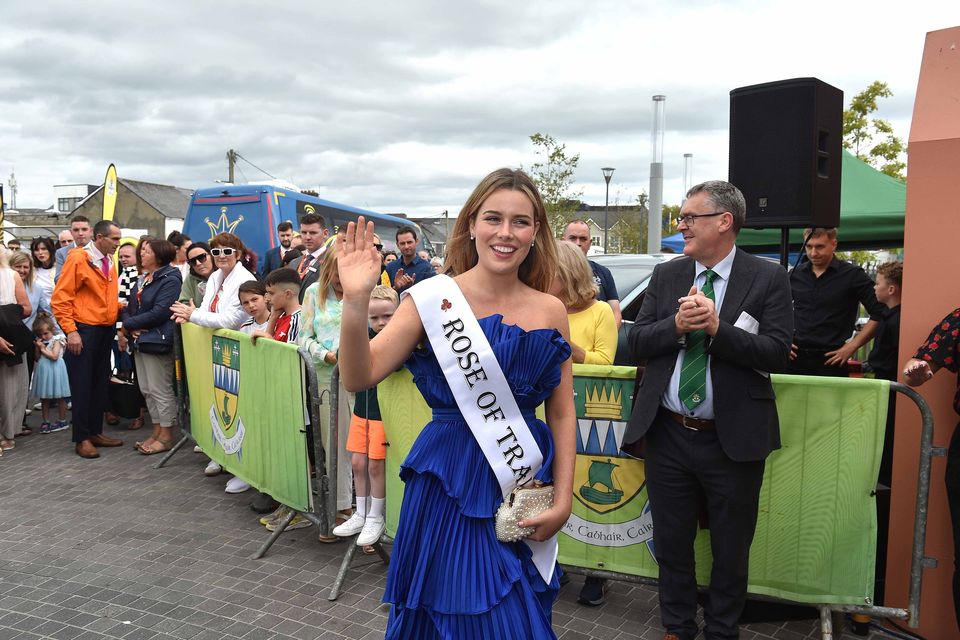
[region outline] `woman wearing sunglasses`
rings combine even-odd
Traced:
[[[221,232],[210,241],[210,256],[216,269],[208,278],[201,305],[197,307],[192,299],[186,303],[178,301],[171,306],[174,320],[180,324],[188,322],[211,328],[236,329],[250,317],[241,306],[238,293],[240,285],[256,278],[240,262],[246,249],[237,235]]]
[[[215,267],[209,252],[209,246],[204,242],[196,242],[191,244],[186,253],[186,263],[190,269],[184,280],[179,297],[179,302],[186,303],[192,301],[195,307],[201,305],[206,288],[206,284]]]

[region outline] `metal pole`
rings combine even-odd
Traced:
[[[652,156],[650,168],[650,187],[647,253],[659,253],[661,249],[661,241],[663,197],[663,175],[662,152],[664,129],[664,104],[667,96],[656,94],[653,98],[654,110],[654,119],[652,131]]]
[[[606,186],[605,206],[604,215],[604,235],[603,248],[605,256],[608,252],[608,233],[609,225],[608,221],[609,205],[609,186],[610,180],[616,168],[609,167],[605,167],[601,169],[605,180]]]
[[[604,239],[603,246],[605,256],[608,252],[608,234],[609,224],[608,220],[609,208],[609,179],[606,184],[605,206],[604,215]]]

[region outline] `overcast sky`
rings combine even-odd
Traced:
[[[844,90],[845,101],[877,79],[888,83],[896,96],[881,102],[879,115],[892,121],[899,136],[907,138],[925,32],[960,25],[960,4],[956,0],[870,3],[831,1],[712,2],[546,1],[445,2],[439,0],[333,3],[216,2],[168,0],[161,2],[16,2],[0,7],[0,171],[9,203],[8,174],[16,170],[19,207],[45,207],[53,203],[53,184],[101,183],[108,163],[115,162],[119,176],[195,189],[226,177],[226,151],[231,147],[268,173],[320,191],[322,197],[375,210],[423,215],[457,211],[479,178],[498,166],[527,166],[536,161],[528,136],[536,131],[551,134],[581,156],[576,182],[588,203],[604,204],[603,165],[616,167],[610,190],[611,202],[632,203],[648,187],[653,94],[666,94],[665,204],[681,201],[683,153],[694,154],[693,181],[727,177],[729,91],[740,86],[812,75]],[[241,160],[237,182],[263,180],[266,176]]]

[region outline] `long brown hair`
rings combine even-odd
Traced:
[[[551,285],[558,263],[557,251],[553,232],[549,224],[542,199],[532,179],[522,170],[500,168],[485,176],[471,194],[462,208],[448,241],[446,259],[442,271],[455,275],[466,272],[478,263],[478,253],[474,242],[470,237],[470,227],[484,202],[497,190],[505,189],[522,192],[533,205],[535,223],[539,224],[535,237],[535,244],[519,267],[518,278],[527,285],[544,293]]]
[[[323,263],[320,268],[317,281],[318,285],[317,300],[317,306],[321,311],[325,310],[328,296],[329,296],[332,288],[333,275],[337,273],[338,265],[338,256],[335,243],[331,243],[324,255],[323,259]]]

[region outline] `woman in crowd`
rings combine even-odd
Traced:
[[[394,261],[398,259],[396,252],[392,250],[387,250],[389,251],[384,252],[382,262],[384,267]]]
[[[0,356],[15,358],[16,364],[9,366],[10,362],[0,362],[0,454],[15,447],[14,438],[20,432],[27,404],[29,379],[26,358],[32,355],[32,346],[23,344],[24,350],[18,352],[15,338],[12,332],[7,335],[0,334]],[[8,266],[8,251],[4,248],[0,248],[0,305],[19,304],[23,309],[19,315],[20,319],[29,317],[32,313],[32,308],[23,283],[18,273]],[[23,332],[27,328],[16,325],[19,331]]]
[[[579,364],[613,364],[617,343],[617,328],[611,307],[605,302],[596,300],[598,289],[586,258],[576,245],[560,240],[557,244],[559,263],[559,268],[549,291],[564,304],[568,317],[573,362]]]
[[[493,515],[503,497],[501,481],[488,464],[477,438],[496,447],[470,430],[435,353],[451,353],[450,346],[427,342],[424,322],[435,328],[446,319],[473,311],[522,413],[522,420],[543,456],[543,464],[534,479],[555,485],[553,507],[516,524],[534,529],[528,540],[550,541],[568,519],[571,509],[575,443],[575,419],[567,319],[563,305],[547,293],[557,266],[556,247],[541,199],[531,179],[521,171],[500,168],[482,180],[462,208],[450,240],[445,271],[453,274],[466,303],[453,308],[447,299],[423,310],[413,301],[448,283],[439,276],[412,288],[389,324],[369,342],[365,325],[370,292],[379,278],[379,257],[371,244],[373,225],[350,224],[340,253],[340,276],[344,293],[341,332],[341,370],[346,388],[359,390],[371,387],[405,362],[435,416],[420,433],[400,472],[406,486],[384,598],[393,605],[387,624],[386,638],[555,638],[549,618],[559,585],[555,561],[534,564],[531,547],[521,541],[506,543],[497,540]],[[548,425],[534,417],[535,408],[545,400]],[[467,401],[465,412],[476,414]]]
[[[209,246],[204,242],[194,242],[187,251],[187,263],[189,267],[189,274],[185,277],[179,297],[179,301],[183,303],[191,302],[196,306],[201,305],[209,276],[213,273],[215,268],[209,252]]]
[[[35,283],[44,293],[45,299],[48,306],[54,288],[55,256],[56,249],[53,240],[47,237],[39,237],[33,239],[30,246],[30,251],[35,272]]]
[[[201,326],[216,328],[238,329],[250,316],[242,309],[238,294],[239,286],[244,282],[257,279],[239,262],[247,251],[239,237],[230,233],[220,233],[210,241],[210,255],[216,268],[207,280],[205,292],[199,308],[191,300],[189,304],[177,302],[172,305],[171,309],[178,323],[192,322]]]
[[[32,309],[31,314],[23,320],[25,326],[32,330],[33,324],[38,314],[42,312],[52,316],[52,310],[50,304],[50,298],[46,294],[37,279],[34,260],[24,252],[15,252],[10,257],[10,267],[17,272],[22,282]],[[59,332],[58,326],[55,333]]]
[[[230,233],[219,233],[210,242],[209,257],[197,264],[202,264],[211,258],[216,269],[207,279],[201,304],[197,306],[192,298],[185,302],[175,302],[170,308],[175,322],[182,324],[188,322],[210,328],[238,329],[250,317],[242,308],[239,296],[239,287],[243,283],[257,278],[239,262],[247,251],[239,237]],[[211,460],[204,471],[205,475],[212,476],[219,474],[222,470],[221,465]],[[189,251],[190,256],[201,257],[192,250],[197,243]]]
[[[324,443],[329,442],[329,401],[330,395],[322,392],[330,387],[333,369],[338,364],[338,355],[343,294],[338,267],[338,253],[332,245],[327,251],[316,282],[308,287],[304,295],[300,330],[297,342],[312,355],[317,366],[317,377],[321,400],[320,429]],[[352,465],[345,448],[352,413],[353,397],[340,384],[337,431],[339,444],[337,473],[337,524],[343,524],[352,514]],[[336,542],[341,539],[332,534],[319,536],[320,542]],[[364,316],[364,328],[367,321]]]
[[[173,348],[175,324],[170,315],[170,308],[177,300],[182,284],[180,270],[171,264],[177,249],[168,241],[156,238],[149,238],[141,242],[139,263],[141,274],[121,315],[124,332],[132,342],[138,383],[146,401],[148,411],[153,423],[153,434],[136,447],[141,454],[150,455],[169,450],[173,443],[172,429],[176,414],[176,399],[173,392],[174,362]]]
[[[187,261],[187,254],[192,242],[191,238],[179,231],[174,230],[168,235],[167,239],[175,247],[176,253],[175,257],[171,264],[175,267],[180,270],[181,277],[185,279],[189,272],[189,267]]]

